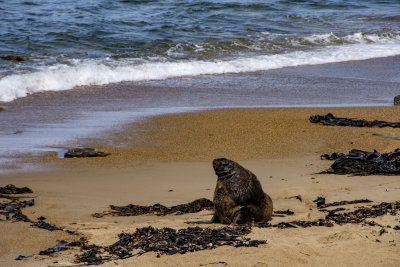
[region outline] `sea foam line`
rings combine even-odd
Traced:
[[[24,97],[29,94],[37,92],[67,90],[79,86],[101,85],[126,81],[160,80],[174,77],[232,73],[250,72],[304,65],[314,65],[355,60],[359,60],[400,55],[400,39],[392,39],[372,44],[357,44],[337,46],[330,46],[316,50],[308,51],[299,51],[283,54],[257,56],[253,57],[243,57],[230,60],[210,61],[151,62],[136,64],[120,62],[116,65],[102,62],[82,61],[73,65],[56,65],[34,72],[23,74],[17,74],[6,76],[0,79],[0,101],[8,102],[20,97]]]

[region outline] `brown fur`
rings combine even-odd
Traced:
[[[218,178],[214,194],[215,214],[210,222],[217,223],[232,224],[230,223],[240,224],[258,222],[266,222],[272,217],[273,206],[271,198],[266,194],[264,193],[260,183],[254,174],[237,163],[228,159],[221,158],[213,160],[213,167]]]

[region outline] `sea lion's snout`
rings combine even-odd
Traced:
[[[232,161],[229,160],[225,158],[218,158],[213,160],[213,166],[214,170],[217,175],[220,174],[228,172],[230,168],[229,166],[230,166]]]

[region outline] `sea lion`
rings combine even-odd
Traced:
[[[239,224],[243,224],[257,222],[266,222],[271,218],[273,209],[273,204],[271,199],[263,190],[260,183],[254,174],[237,163],[231,160],[224,158],[213,159],[213,167],[215,172],[218,177],[213,199],[215,208],[215,213],[210,223]]]

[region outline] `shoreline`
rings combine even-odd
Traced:
[[[131,82],[94,86],[85,86],[71,90],[33,94],[2,105],[4,109],[0,114],[1,118],[0,123],[0,160],[6,159],[10,155],[21,152],[28,154],[44,151],[55,151],[60,147],[73,146],[76,140],[80,138],[102,136],[107,133],[118,132],[122,126],[131,121],[145,119],[150,115],[205,109],[245,107],[266,107],[323,106],[327,107],[356,105],[365,106],[390,106],[393,102],[393,97],[398,94],[399,81],[394,70],[398,68],[399,56],[359,61],[353,61],[312,66],[302,66],[250,73],[198,76],[173,78],[159,81]]]
[[[399,129],[387,128],[364,128],[314,125],[308,121],[308,116],[330,112],[335,115],[370,120],[396,121],[399,107],[366,107],[368,108],[225,109],[158,116],[126,126],[116,133],[99,138],[78,140],[81,146],[93,146],[112,155],[104,158],[61,159],[52,154],[38,159],[33,163],[46,167],[37,172],[9,173],[0,173],[1,186],[12,183],[18,186],[29,186],[34,192],[35,206],[26,208],[23,212],[33,220],[43,215],[49,223],[75,231],[88,239],[90,244],[107,245],[114,243],[121,232],[132,233],[137,228],[151,226],[159,228],[166,227],[180,229],[195,226],[187,221],[208,221],[213,212],[205,211],[191,214],[159,216],[151,215],[93,218],[91,214],[107,210],[108,205],[125,205],[129,204],[148,205],[158,203],[168,206],[186,203],[202,197],[212,199],[216,178],[211,166],[211,159],[223,156],[233,159],[256,174],[264,189],[274,201],[274,210],[292,210],[296,214],[282,218],[273,216],[272,223],[295,220],[314,220],[322,217],[313,200],[320,195],[326,198],[328,202],[369,198],[375,203],[399,201],[400,181],[397,176],[355,176],[318,174],[330,166],[331,162],[319,158],[323,153],[346,152],[353,148],[371,150],[375,148],[382,152],[393,151],[400,143],[396,140],[379,137],[371,134],[400,135]],[[171,265],[182,266],[182,262],[191,265],[208,265],[218,262],[224,262],[231,266],[265,264],[269,266],[296,265],[333,265],[365,266],[371,264],[383,266],[395,266],[399,261],[400,232],[392,228],[400,224],[398,216],[388,215],[371,219],[376,225],[348,224],[340,226],[287,229],[266,229],[254,228],[249,236],[253,239],[269,240],[267,244],[256,248],[237,248],[226,246],[210,250],[171,256],[150,253],[115,262],[121,265]],[[51,257],[38,255],[20,262],[13,259],[20,254],[30,255],[57,244],[57,240],[70,240],[75,238],[58,231],[53,232],[30,227],[28,223],[0,222],[0,231],[7,233],[1,241],[0,248],[0,263],[8,266],[73,265],[74,255],[81,253],[77,248],[56,253]],[[42,238],[36,243],[22,241],[27,236],[32,239],[38,234]],[[343,205],[348,210],[370,204]],[[220,228],[224,225],[201,225],[201,227]],[[289,198],[297,195],[302,195],[302,202]],[[386,233],[379,235],[381,227],[377,225],[384,225]],[[113,260],[101,266],[114,266]]]

